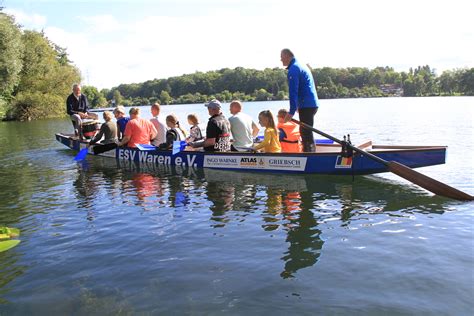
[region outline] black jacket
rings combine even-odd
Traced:
[[[67,112],[70,116],[79,112],[86,113],[88,112],[89,108],[87,97],[83,94],[80,95],[79,100],[75,97],[73,93],[71,93],[68,97],[66,103]]]

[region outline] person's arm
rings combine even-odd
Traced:
[[[129,136],[124,136],[122,140],[116,145],[121,146],[123,146],[127,144],[130,140],[131,137]]]
[[[170,130],[166,132],[165,137],[165,143],[159,144],[158,148],[163,150],[167,150],[172,149],[173,143],[177,138],[177,135],[171,130]]]
[[[91,145],[97,143],[103,136],[105,132],[106,127],[106,123],[103,123],[99,131],[89,143]]]
[[[297,67],[293,66],[288,70],[289,97],[290,107],[289,114],[286,116],[290,116],[292,117],[295,113],[297,109],[298,101],[299,76],[299,70]]]
[[[176,139],[177,138],[175,133],[171,130],[166,133],[166,147],[167,149],[171,149],[173,145],[173,143]]]
[[[83,119],[85,119],[89,118],[88,113],[88,101],[86,96],[82,94],[78,101],[79,103],[79,108],[81,108],[80,102],[81,104],[81,99],[83,99],[82,103],[83,101],[85,105],[85,106],[83,111],[80,110],[73,113],[80,115],[79,116]]]
[[[156,138],[157,134],[157,130],[154,125],[155,124],[151,123],[151,130],[150,137],[150,141]]]
[[[204,140],[203,147],[210,147],[215,145],[216,143],[216,138],[207,138]]]
[[[279,128],[279,141],[280,141],[284,140],[287,136],[283,128]]]
[[[72,108],[73,105],[72,104],[71,96],[68,96],[67,100],[66,101],[66,106],[67,114],[69,115],[71,115],[75,114],[75,113]]]
[[[259,130],[259,129],[257,125],[252,121],[252,133],[254,139],[258,134]]]
[[[264,138],[262,142],[256,145],[254,145],[253,149],[256,150],[262,149],[263,148],[269,145],[270,145],[270,140],[271,136],[270,132],[266,129],[264,134]]]
[[[116,136],[119,141],[121,140],[121,134],[120,127],[117,121],[116,126]]]
[[[216,138],[205,138],[205,139],[193,142],[190,142],[189,145],[194,148],[197,148],[214,146],[216,142]]]
[[[218,135],[218,128],[216,124],[212,121],[213,120],[209,121],[206,129],[206,138],[202,140],[189,143],[189,145],[193,147],[194,148],[207,147],[214,146],[216,142],[216,139]]]
[[[128,122],[125,128],[125,129],[124,133],[123,138],[118,144],[118,146],[122,146],[126,144],[130,141],[132,134],[131,125],[129,123],[131,122]]]

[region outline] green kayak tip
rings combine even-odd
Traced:
[[[2,252],[10,249],[14,247],[20,243],[20,240],[11,240],[11,238],[14,238],[19,236],[20,234],[20,230],[16,228],[2,227],[0,227],[0,252]]]

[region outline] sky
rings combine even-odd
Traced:
[[[474,66],[474,29],[472,20],[473,0],[399,0],[395,1],[355,0],[334,0],[330,1],[308,0],[104,0],[36,0],[32,1],[0,0],[4,12],[13,16],[24,29],[43,31],[50,40],[67,49],[70,58],[81,71],[83,84],[109,89],[120,84],[133,83],[225,68],[245,67],[258,69],[281,67],[280,52],[282,48],[290,48],[301,62],[310,64],[312,68],[331,67],[366,67],[389,66],[398,71],[407,71],[411,67],[428,64],[439,74],[446,70]]]

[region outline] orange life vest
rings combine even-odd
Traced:
[[[299,126],[292,122],[288,122],[284,123],[278,123],[279,137],[280,142],[281,146],[281,152],[301,152],[302,150],[301,139],[300,135]]]

